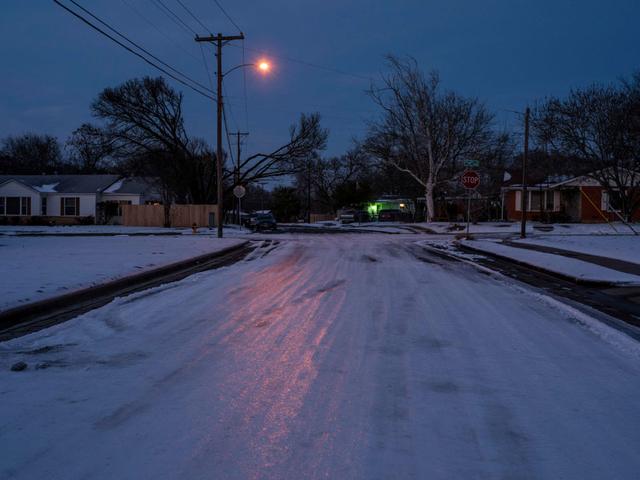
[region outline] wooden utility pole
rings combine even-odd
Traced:
[[[220,33],[214,36],[213,35],[202,37],[196,35],[195,42],[205,42],[214,43],[216,47],[217,67],[217,138],[216,161],[217,189],[217,205],[216,209],[217,225],[217,234],[218,238],[223,238],[223,173],[222,162],[223,158],[222,141],[222,126],[223,106],[222,85],[224,74],[222,67],[222,48],[227,43],[234,40],[244,40],[244,34],[232,36],[225,36]]]
[[[521,205],[521,211],[522,215],[521,224],[521,230],[520,235],[522,239],[526,238],[527,204],[527,167],[529,148],[529,134],[530,112],[530,108],[527,106],[525,113],[524,148],[522,166],[522,182]]]
[[[240,185],[240,181],[241,149],[241,138],[249,135],[249,132],[239,132],[228,134],[231,136],[237,136],[237,150],[236,165],[234,178],[234,182],[235,186]],[[236,205],[238,209],[237,213],[237,217],[238,225],[241,225],[240,199],[237,199]]]

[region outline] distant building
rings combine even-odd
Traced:
[[[366,205],[366,209],[370,216],[377,217],[381,211],[388,210],[397,210],[409,217],[413,218],[416,212],[414,200],[397,196],[385,195],[380,198]]]
[[[160,197],[153,185],[152,179],[138,178],[125,178],[115,175],[0,175],[0,219],[12,223],[31,223],[35,221],[50,222],[58,224],[93,223],[107,223],[116,224],[121,223],[122,205],[142,205],[160,202]]]
[[[611,198],[607,190],[599,183],[588,175],[574,177],[566,176],[553,176],[527,186],[526,201],[527,219],[564,222],[596,223],[610,221],[619,221],[621,217],[615,198]],[[503,209],[505,220],[521,220],[522,216],[521,204],[523,191],[522,184],[517,182],[518,175],[509,176],[502,189]],[[640,221],[640,210],[636,210],[632,217],[632,221]],[[630,185],[630,187],[639,189],[640,185]]]

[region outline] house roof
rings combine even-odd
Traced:
[[[550,175],[543,179],[537,178],[533,180],[530,176],[528,187],[533,188],[553,189],[561,187],[566,187],[597,186],[601,184],[594,177],[588,174],[574,176],[570,175]],[[502,186],[504,190],[514,189],[518,190],[522,188],[522,184],[518,180],[521,176],[517,178],[509,172],[505,172],[505,181]],[[635,181],[637,185],[638,177],[633,177],[640,174],[627,171],[628,173],[626,181],[628,185]],[[608,173],[608,169],[605,169],[594,172],[599,174]],[[610,180],[610,185],[613,184],[611,177]]]
[[[13,180],[23,184],[33,189],[42,193],[72,193],[83,194],[98,193],[116,182],[120,177],[117,175],[0,175],[0,184]]]
[[[145,177],[128,177],[124,178],[121,178],[116,181],[105,189],[103,193],[108,194],[139,194],[150,193],[155,190],[154,185],[154,179]]]

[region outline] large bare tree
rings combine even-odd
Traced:
[[[434,192],[440,182],[445,169],[459,170],[463,160],[479,158],[490,148],[496,139],[492,127],[493,117],[477,99],[462,97],[454,92],[442,90],[438,73],[432,72],[426,76],[422,73],[414,59],[402,60],[390,55],[388,61],[392,73],[383,77],[381,85],[372,87],[369,91],[370,96],[381,111],[380,119],[370,122],[366,146],[367,150],[384,162],[409,175],[424,188],[426,203],[426,221],[432,221],[435,213],[434,202]]]
[[[215,200],[215,155],[203,140],[190,137],[185,128],[182,104],[183,96],[166,83],[162,77],[154,78],[145,77],[141,79],[132,79],[117,87],[105,89],[93,103],[91,108],[94,115],[105,122],[102,132],[111,148],[113,156],[120,159],[127,169],[153,176],[159,177],[163,191],[171,192],[175,200],[193,203],[208,203]],[[251,155],[241,163],[241,183],[248,183],[291,174],[299,168],[301,160],[315,150],[324,148],[328,132],[321,128],[319,115],[301,115],[298,125],[290,127],[288,142],[270,152]],[[233,167],[225,170],[226,189],[232,188]]]
[[[608,191],[610,199],[621,211],[625,218],[629,219],[634,211],[640,207],[640,73],[631,80],[617,85],[596,85],[571,91],[566,98],[549,98],[537,110],[533,123],[535,135],[541,143],[548,145],[558,154],[573,158],[578,163],[573,167],[578,171],[585,171]]]

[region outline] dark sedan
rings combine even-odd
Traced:
[[[275,230],[277,229],[277,225],[275,217],[269,213],[264,214],[257,214],[255,218],[252,223],[252,228],[256,231]]]

